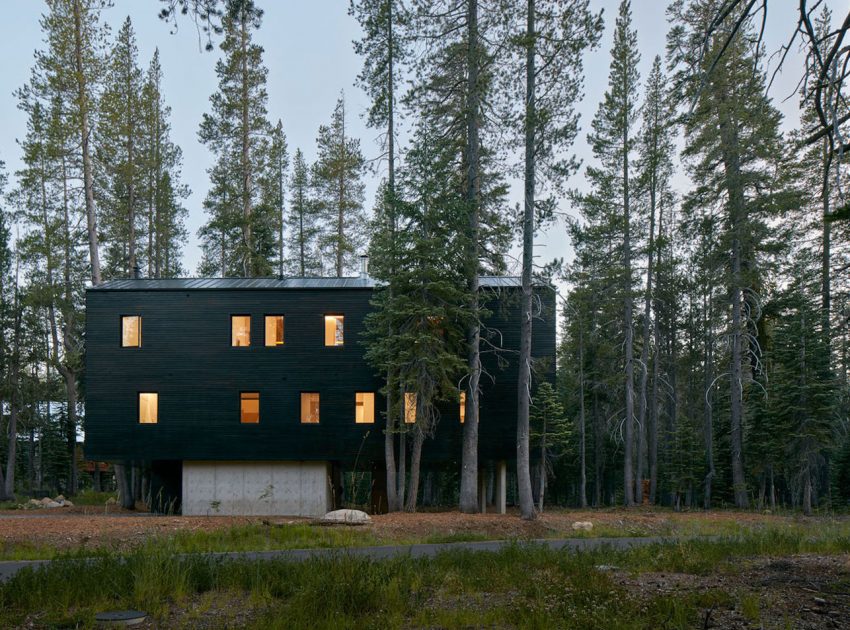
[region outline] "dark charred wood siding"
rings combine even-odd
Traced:
[[[85,456],[95,460],[332,460],[349,463],[383,460],[384,399],[379,392],[383,382],[363,358],[363,320],[370,308],[371,289],[220,290],[91,290],[87,293]],[[516,355],[519,345],[519,306],[517,289],[503,289],[486,294],[491,312],[487,320],[488,342],[483,357],[486,374],[482,381],[480,452],[482,459],[511,459],[515,454]],[[427,461],[447,463],[459,459],[461,436],[457,404],[446,404],[434,439],[427,441],[422,455]],[[533,356],[545,358],[546,378],[554,378],[555,334],[555,295],[550,289],[539,292],[542,313],[534,324]],[[120,348],[120,316],[134,314],[142,315],[142,348]],[[376,391],[376,421],[373,425],[354,424],[355,392]],[[251,347],[230,347],[230,315],[251,314]],[[300,423],[300,394],[303,390],[321,393],[320,422],[317,426]],[[324,314],[345,315],[345,346],[324,347]],[[158,424],[138,424],[137,400],[139,391],[159,393]],[[285,315],[285,344],[281,347],[264,347],[264,319],[266,315]],[[260,392],[260,423],[240,424],[239,395],[241,391]]]

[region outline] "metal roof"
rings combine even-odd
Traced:
[[[275,290],[298,289],[371,289],[382,284],[377,280],[368,276],[362,277],[306,277],[280,278],[221,278],[119,279],[108,281],[96,286],[87,287],[88,291],[140,291],[169,290],[175,291],[190,290]],[[480,276],[480,286],[491,288],[521,287],[521,278],[513,276]]]

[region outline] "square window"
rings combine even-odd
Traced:
[[[231,318],[231,345],[234,347],[245,347],[250,345],[250,316],[246,315],[233,315]]]
[[[131,316],[121,316],[121,343],[122,347],[141,347],[141,326],[142,320],[141,316],[135,315]]]
[[[259,423],[259,392],[242,392],[240,395],[240,419],[241,423],[245,423],[254,424]]]
[[[355,394],[355,422],[359,424],[374,423],[375,397],[374,393],[370,392],[359,392]]]
[[[265,315],[265,346],[270,347],[279,346],[284,344],[284,315]]]
[[[325,315],[324,319],[325,323],[324,346],[342,346],[344,343],[344,316],[340,315]]]
[[[416,408],[417,404],[417,397],[416,393],[406,392],[404,395],[404,415],[405,423],[409,423],[411,424],[416,422],[416,418],[417,412]]]
[[[460,422],[462,425],[465,421],[466,403],[466,392],[461,390],[459,400],[459,408]]]
[[[156,424],[158,421],[158,393],[147,392],[138,394],[139,423],[144,424]]]
[[[301,424],[315,424],[319,423],[320,417],[320,397],[319,393],[313,392],[301,392]]]

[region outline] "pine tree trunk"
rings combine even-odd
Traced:
[[[14,498],[17,442],[17,429],[20,401],[20,389],[19,385],[20,371],[20,356],[21,306],[19,297],[18,278],[20,259],[16,254],[16,272],[13,307],[14,311],[13,315],[14,321],[12,355],[9,367],[9,378],[10,396],[7,455],[4,493],[7,499]]]
[[[584,355],[583,328],[581,322],[579,324],[579,412],[580,434],[580,485],[579,489],[580,501],[580,505],[583,509],[588,507],[587,494],[586,445],[585,391],[584,384]]]
[[[712,344],[711,325],[713,318],[713,311],[711,299],[711,289],[707,287],[703,296],[703,312],[707,314],[704,318],[703,326],[704,364],[704,378],[703,382],[704,390],[703,408],[704,422],[704,439],[705,443],[707,471],[704,481],[704,509],[710,509],[712,501],[712,486],[715,475],[715,469],[713,449],[713,408],[711,402],[712,395],[711,390],[714,377],[713,369],[714,361]]]
[[[135,138],[135,130],[134,121],[136,114],[135,108],[131,106],[129,101],[137,97],[132,92],[132,88],[130,80],[130,69],[128,68],[126,85],[127,95],[127,109],[126,113],[128,125],[127,145],[128,163],[128,179],[127,196],[128,210],[127,214],[128,224],[128,275],[133,276],[137,265],[136,248],[136,218],[135,213],[136,209]]]
[[[633,319],[632,282],[630,224],[629,171],[629,143],[628,130],[624,124],[623,133],[623,207],[624,232],[623,236],[624,284],[624,321],[625,373],[624,468],[624,502],[627,507],[635,506],[633,462],[634,442],[634,402]]]
[[[405,508],[406,512],[415,512],[417,508],[417,504],[421,461],[421,454],[425,436],[423,431],[417,426],[414,429],[414,438],[412,447],[409,486]]]
[[[742,266],[743,251],[742,240],[747,214],[739,155],[739,141],[735,121],[729,119],[725,97],[721,97],[719,106],[721,157],[724,168],[725,186],[728,196],[729,227],[732,238],[730,257],[731,270],[729,291],[731,306],[731,329],[730,340],[731,346],[730,369],[730,446],[734,501],[737,508],[748,508],[748,500],[743,462],[743,389],[744,385],[743,364],[744,359],[743,282]]]
[[[828,138],[823,141],[824,163],[821,192],[822,200],[822,255],[821,285],[822,333],[828,357],[831,365],[832,353],[832,342],[830,333],[831,289],[831,232],[830,209],[830,164]]]
[[[83,180],[92,281],[93,285],[99,285],[101,281],[96,213],[93,189],[93,169],[90,146],[89,96],[87,90],[87,79],[83,65],[82,17],[80,0],[73,0],[75,77],[77,87],[77,91],[80,139],[83,170]]]
[[[407,434],[406,427],[402,426],[402,430],[399,435],[399,456],[397,486],[397,499],[399,510],[405,503],[405,497],[407,478],[406,461],[407,457],[406,438]],[[399,423],[404,423],[402,418]]]
[[[243,214],[243,234],[245,250],[243,262],[243,270],[245,278],[254,276],[253,253],[252,214],[252,196],[253,178],[252,167],[250,163],[250,123],[247,55],[248,37],[244,14],[240,23],[241,74],[242,96],[240,105],[241,109],[241,155],[243,182],[242,198]]]
[[[478,443],[480,360],[479,287],[479,220],[480,202],[479,143],[480,107],[478,17],[478,0],[466,0],[467,14],[467,109],[466,114],[467,136],[466,156],[467,164],[467,197],[469,217],[469,249],[467,256],[470,311],[473,321],[467,331],[468,363],[468,384],[465,420],[463,430],[462,463],[460,490],[460,510],[465,513],[479,512],[478,495]]]
[[[401,508],[398,500],[398,492],[395,451],[395,436],[396,432],[395,425],[394,404],[393,387],[390,385],[387,389],[386,404],[386,422],[384,448],[385,452],[385,459],[388,512],[398,511]],[[393,380],[391,373],[387,373],[387,383],[391,384]]]
[[[535,45],[533,39],[536,35],[535,18],[535,0],[527,0],[526,61],[525,155],[522,276],[520,353],[518,359],[517,464],[517,478],[521,518],[528,520],[535,519],[530,472],[529,420],[531,396],[531,348],[532,326],[532,280],[535,194],[535,134],[536,116],[535,93]]]

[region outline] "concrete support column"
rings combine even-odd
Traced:
[[[507,462],[502,460],[497,463],[495,477],[495,509],[498,514],[506,514],[506,502]]]
[[[478,479],[478,490],[479,510],[483,515],[487,510],[487,479],[485,471],[479,468]]]

